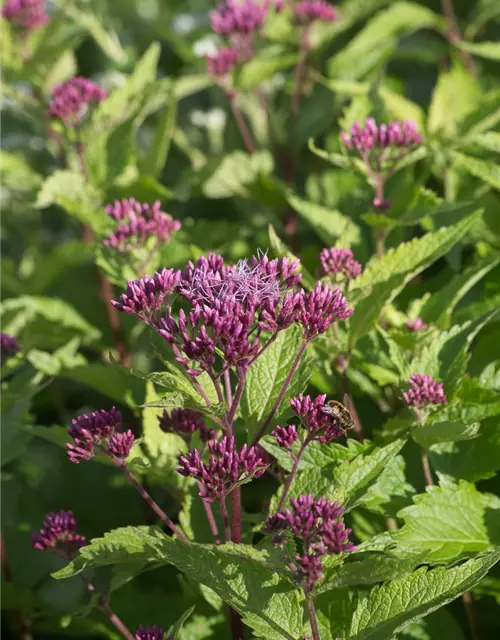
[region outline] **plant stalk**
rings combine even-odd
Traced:
[[[226,497],[221,498],[219,502],[221,515],[223,520],[225,536],[225,542],[231,542],[232,538],[231,526],[230,523],[226,505]]]
[[[126,640],[134,640],[134,634],[133,636],[121,620],[113,611],[102,595],[98,593],[98,606],[109,619],[110,621]],[[82,580],[85,584],[90,593],[96,593],[95,587],[89,582],[83,574],[79,574]]]
[[[307,605],[308,613],[311,625],[311,629],[313,638],[313,640],[321,640],[321,637],[319,631],[314,602],[311,598],[307,598]]]
[[[441,5],[442,11],[447,21],[448,25],[447,40],[453,45],[461,40],[461,34],[457,19],[454,10],[452,0],[441,0]],[[470,73],[475,76],[477,75],[477,69],[472,56],[469,52],[457,46],[459,53],[465,65]]]
[[[234,118],[239,129],[247,149],[250,155],[254,154],[256,150],[254,142],[241,110],[236,101],[237,95],[229,92],[227,92],[230,105]]]
[[[303,454],[306,448],[310,441],[310,437],[306,437],[295,459],[292,469],[285,482],[282,495],[276,511],[281,511],[286,501],[289,491],[294,479],[297,472]]]

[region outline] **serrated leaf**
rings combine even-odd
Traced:
[[[464,170],[473,176],[478,178],[495,189],[500,189],[500,167],[496,163],[483,160],[454,151],[450,153],[455,166]]]
[[[69,565],[54,574],[55,579],[68,578],[86,568],[99,567],[118,564],[123,569],[140,567],[144,570],[166,564],[173,564],[190,578],[211,588],[228,604],[240,612],[245,623],[253,630],[257,637],[273,640],[299,640],[303,637],[302,626],[302,608],[299,591],[292,584],[268,567],[268,554],[245,545],[226,544],[217,547],[212,545],[186,544],[167,536],[154,527],[128,527],[108,532],[104,537],[92,540]]]
[[[433,262],[446,253],[469,231],[477,217],[477,213],[466,218],[453,226],[444,227],[437,231],[401,244],[395,249],[389,250],[382,258],[376,259],[369,263],[362,274],[352,282],[349,294],[350,300],[354,305],[355,311],[350,321],[351,337],[351,344],[371,329],[385,305],[389,304],[404,287],[409,280],[429,266]]]
[[[276,339],[271,345],[250,367],[247,374],[245,386],[240,406],[240,416],[244,420],[247,431],[248,442],[252,442],[262,423],[271,410],[280,393],[286,379],[303,343],[302,332],[298,327],[291,327],[279,333]],[[297,369],[270,426],[270,430],[290,413],[289,401],[291,397],[295,396],[305,391],[310,373],[307,357],[305,353]]]
[[[226,155],[209,178],[204,183],[202,188],[205,196],[216,199],[237,196],[245,198],[249,197],[250,193],[248,188],[255,183],[261,174],[268,175],[272,172],[274,161],[269,151],[259,151],[252,155],[238,150]]]
[[[371,485],[363,496],[360,505],[374,513],[378,513],[386,517],[395,517],[399,510],[410,503],[411,496],[415,493],[415,488],[407,482],[405,473],[406,463],[403,455],[396,455],[387,465],[375,482]]]
[[[397,515],[405,521],[404,526],[394,535],[394,539],[399,543],[417,550],[428,551],[425,562],[434,563],[447,563],[485,550],[493,544],[500,544],[500,499],[494,496],[481,493],[471,484],[461,480],[458,485],[447,483],[439,487],[435,486],[427,487],[426,493],[414,497],[414,505],[404,509]]]
[[[374,588],[367,595],[361,595],[355,609],[347,638],[351,640],[386,640],[413,620],[420,618],[443,606],[474,586],[500,559],[500,549],[492,548],[480,554],[475,558],[457,567],[450,569],[439,568],[429,571],[424,568],[418,570],[410,575]]]

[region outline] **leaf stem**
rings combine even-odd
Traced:
[[[230,542],[232,538],[231,526],[229,520],[226,504],[226,498],[224,497],[220,499],[219,503],[221,515],[223,520],[225,536],[225,541]]]
[[[256,150],[255,145],[240,108],[237,103],[237,94],[230,90],[226,90],[227,95],[234,118],[239,129],[249,154],[254,154]]]
[[[433,486],[434,484],[432,473],[427,450],[421,446],[421,456],[422,468],[425,480],[427,486]]]
[[[311,625],[311,629],[313,638],[313,640],[321,640],[321,637],[319,631],[314,602],[312,598],[307,598],[307,605],[308,613]]]
[[[98,594],[98,606],[109,619],[110,621],[126,640],[134,640],[134,636],[130,632],[122,621],[113,611],[102,595],[97,593],[95,588],[92,583],[90,583],[84,575],[80,573],[80,577],[85,584],[89,592]]]
[[[295,458],[293,467],[285,482],[282,495],[276,511],[280,511],[282,510],[289,492],[291,486],[297,472],[303,454],[306,448],[310,441],[310,437],[306,437],[300,449]]]
[[[206,502],[202,498],[202,502],[207,518],[212,535],[213,535],[215,544],[219,545],[221,542],[219,535],[218,529],[212,509],[211,504]],[[201,482],[199,482],[198,485],[201,491]]]
[[[306,350],[308,342],[307,340],[303,340],[296,357],[284,382],[277,398],[271,410],[254,440],[253,439],[252,445],[256,444],[265,433],[267,428],[271,422],[283,399],[292,379]]]
[[[461,34],[456,16],[454,10],[452,0],[441,0],[441,7],[448,24],[448,30],[446,36],[450,44],[454,45],[461,40]],[[469,52],[457,46],[459,54],[470,73],[475,76],[477,75],[477,69],[472,56]]]
[[[185,543],[189,544],[189,541],[182,531],[175,525],[142,485],[138,481],[131,471],[127,468],[126,463],[114,459],[115,464],[122,469],[125,476],[131,483],[141,496],[157,515],[177,537]]]

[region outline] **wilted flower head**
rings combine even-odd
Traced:
[[[353,313],[354,309],[348,307],[348,303],[339,289],[332,290],[326,285],[322,286],[319,282],[315,289],[309,293],[302,292],[299,307],[299,314],[298,321],[303,327],[305,336],[308,340],[312,339],[325,332],[332,323],[339,320],[345,320]]]
[[[276,544],[282,544],[283,540],[282,533],[288,531],[303,542],[303,556],[296,555],[296,560],[298,564],[298,577],[306,589],[311,589],[322,576],[322,567],[318,560],[313,559],[329,553],[340,553],[354,551],[355,547],[348,539],[351,530],[345,528],[344,522],[341,518],[344,508],[336,502],[323,498],[314,499],[312,493],[289,499],[291,507],[268,517],[264,527],[264,532],[277,534],[273,540]]]
[[[329,413],[325,412],[326,394],[322,394],[313,399],[308,395],[299,394],[298,396],[291,399],[290,404],[292,409],[296,414],[300,418],[301,422],[308,432],[310,438],[325,443],[329,443],[345,434],[343,426],[334,416]]]
[[[4,333],[0,333],[0,359],[2,363],[17,353],[21,348],[16,338]]]
[[[106,453],[119,460],[126,459],[134,442],[134,435],[130,430],[122,432],[121,414],[114,406],[109,412],[105,410],[94,411],[90,415],[84,414],[73,419],[72,424],[68,431],[74,442],[66,444],[69,460],[75,464],[90,459],[99,453]]]
[[[144,246],[150,238],[155,238],[158,243],[170,243],[172,234],[181,229],[181,223],[168,214],[161,210],[161,205],[159,201],[155,201],[152,206],[145,203],[140,203],[133,198],[116,201],[106,206],[105,211],[113,219],[118,222],[118,226],[104,242],[105,246],[114,248],[121,252],[126,252]]]
[[[443,389],[443,384],[438,382],[428,375],[416,374],[412,374],[409,380],[410,388],[407,392],[403,392],[403,398],[408,405],[419,408],[434,404],[447,405],[447,399]]]
[[[135,636],[135,640],[164,640],[166,631],[157,625],[150,626],[146,626],[140,625],[137,630]],[[165,639],[169,640],[169,638]]]
[[[293,6],[293,10],[299,22],[305,24],[309,24],[315,21],[331,22],[336,21],[340,18],[339,12],[330,4],[324,0],[303,0]]]
[[[221,78],[229,74],[240,58],[240,53],[238,50],[231,48],[219,48],[215,54],[206,54],[207,69],[208,73],[217,78]]]
[[[107,92],[97,84],[83,77],[76,76],[61,84],[55,87],[48,110],[49,115],[60,120],[68,127],[74,127],[79,125],[87,114],[91,104],[97,104],[107,97]]]
[[[223,0],[219,5],[216,11],[212,12],[210,16],[212,30],[219,34],[228,36],[239,35],[248,35],[259,29],[263,26],[267,12],[267,3],[254,0]]]
[[[406,325],[409,330],[413,332],[427,329],[428,325],[419,317],[417,317],[414,321],[410,320],[407,321]]]
[[[346,279],[350,280],[359,276],[362,270],[361,264],[355,260],[352,251],[348,249],[333,248],[329,249],[325,248],[320,252],[320,259],[323,273],[326,275],[331,276],[339,273],[345,276]]]
[[[276,442],[280,447],[288,449],[297,441],[298,437],[297,429],[295,425],[287,425],[286,427],[278,426],[274,430],[271,435],[275,438]]]
[[[48,513],[45,518],[42,529],[38,532],[32,534],[32,544],[35,549],[44,550],[51,548],[56,548],[72,556],[81,546],[85,545],[86,539],[85,537],[77,533],[77,524],[72,511],[60,510],[62,511]]]
[[[245,444],[241,450],[237,451],[234,437],[224,437],[220,441],[212,440],[207,444],[211,453],[208,463],[203,461],[198,450],[194,449],[189,451],[187,455],[182,455],[178,458],[181,466],[176,470],[185,477],[191,476],[200,481],[201,485],[200,497],[207,503],[223,499],[242,481],[260,477],[265,471],[267,467],[255,447],[248,448]]]
[[[0,13],[15,26],[26,31],[32,31],[44,25],[50,20],[46,13],[45,0],[6,0]]]
[[[214,430],[206,427],[203,415],[197,411],[189,409],[173,409],[169,415],[166,409],[158,419],[160,428],[166,433],[174,433],[184,438],[189,443],[193,434],[199,430],[201,441],[206,442],[215,438],[216,434]]]

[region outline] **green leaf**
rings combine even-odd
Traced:
[[[276,48],[272,47],[255,56],[243,65],[238,75],[236,84],[241,90],[246,91],[254,88],[266,80],[270,79],[275,73],[283,69],[287,69],[296,63],[298,57],[297,54],[287,54],[281,53],[281,47]]]
[[[397,455],[390,461],[377,479],[368,489],[362,499],[360,505],[372,512],[380,514],[386,517],[396,517],[397,512],[402,508],[410,503],[410,498],[415,492],[414,487],[407,482],[405,473],[406,463],[403,455]]]
[[[153,139],[148,149],[148,151],[142,163],[142,171],[156,178],[160,177],[166,163],[171,142],[174,133],[177,108],[177,103],[175,99],[173,89],[169,95],[169,100],[167,105],[157,123]]]
[[[245,623],[252,629],[257,637],[272,640],[299,640],[303,639],[302,608],[299,590],[269,567],[269,554],[245,545],[226,544],[216,547],[211,545],[187,544],[172,539],[153,527],[127,527],[109,532],[102,537],[92,540],[69,565],[54,574],[55,579],[68,578],[84,569],[118,564],[125,572],[143,570],[166,564],[173,564],[190,578],[211,588],[228,604],[241,614]]]
[[[333,483],[335,488],[332,499],[338,500],[345,507],[346,511],[350,511],[361,502],[369,487],[381,474],[390,462],[400,451],[407,441],[403,439],[399,439],[381,448],[377,448],[369,454],[359,456],[351,462],[346,462],[336,467],[333,473]]]
[[[451,152],[451,157],[455,165],[473,176],[478,178],[495,189],[500,189],[500,167],[496,163],[483,160],[476,158],[455,151]]]
[[[493,152],[500,153],[500,133],[493,131],[489,131],[470,138],[470,142],[478,145]]]
[[[300,198],[290,191],[287,197],[288,202],[294,209],[317,234],[326,246],[334,246],[341,236],[344,248],[360,242],[361,238],[361,232],[359,227],[350,219],[337,210],[332,210],[315,203],[304,200]]]
[[[350,320],[351,338],[352,346],[359,337],[370,331],[384,307],[391,302],[411,279],[426,268],[441,256],[446,254],[456,243],[460,241],[473,225],[478,216],[477,212],[453,226],[444,227],[437,231],[401,244],[397,248],[389,250],[382,258],[372,260],[365,269],[361,276],[352,281],[348,299],[354,306],[355,310]]]
[[[461,480],[458,485],[447,483],[439,487],[435,486],[427,487],[426,493],[414,497],[414,505],[405,508],[397,515],[405,521],[404,525],[393,537],[397,542],[416,550],[427,551],[425,561],[431,563],[448,563],[487,549],[491,544],[500,544],[500,499],[494,496],[481,493],[471,484]]]
[[[193,612],[196,607],[192,606],[186,611],[182,615],[177,622],[168,629],[167,634],[167,638],[171,638],[171,640],[180,640],[180,634],[185,623],[190,616]]]
[[[424,568],[418,570],[410,575],[374,588],[367,594],[360,595],[353,616],[348,635],[349,640],[386,640],[413,620],[420,618],[447,604],[478,583],[500,559],[500,549],[492,548],[480,554],[475,558],[457,567],[449,569],[440,568],[430,571]]]
[[[250,195],[248,188],[256,182],[260,174],[267,175],[271,173],[273,168],[273,159],[268,151],[259,151],[251,155],[239,150],[226,155],[209,178],[203,183],[203,192],[206,197],[215,199],[239,196],[246,198]]]
[[[280,332],[275,340],[248,370],[245,386],[240,406],[240,414],[246,425],[249,443],[253,440],[265,418],[270,412],[279,394],[303,343],[302,332],[298,327],[292,327]],[[289,402],[291,397],[295,396],[305,391],[310,373],[310,368],[306,355],[304,355],[269,428],[271,429],[290,413]]]
[[[496,42],[490,42],[486,41],[475,43],[461,41],[457,43],[458,47],[474,55],[484,58],[492,60],[500,61],[500,43]]]

